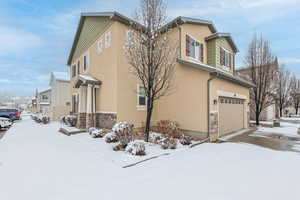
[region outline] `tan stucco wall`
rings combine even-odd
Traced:
[[[117,112],[117,98],[116,94],[117,82],[117,73],[116,69],[117,65],[117,51],[118,45],[117,41],[118,33],[114,24],[111,24],[111,26],[107,27],[88,49],[83,52],[78,58],[74,60],[73,64],[77,63],[78,60],[80,60],[80,74],[88,75],[102,81],[102,85],[97,90],[97,95],[96,97],[97,101],[96,108],[96,112]],[[97,49],[97,43],[100,39],[104,39],[104,37],[107,32],[111,32],[111,45],[107,48],[103,48],[102,52],[99,53]],[[83,67],[83,56],[88,52],[89,54],[89,68],[87,72],[84,72]],[[72,88],[71,90],[71,94],[78,93],[78,89]],[[71,81],[71,88],[74,84],[74,80],[77,78],[75,76]]]

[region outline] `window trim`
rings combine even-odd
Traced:
[[[98,40],[97,45],[97,52],[100,53],[102,52],[104,47],[103,42],[104,44],[103,39],[102,37]]]
[[[111,46],[112,38],[111,31],[109,31],[105,33],[104,36],[105,46],[104,44],[105,48],[109,48]]]
[[[224,67],[231,69],[232,64],[231,61],[232,63],[232,58],[230,59],[229,57],[231,57],[233,54],[228,50],[223,47],[219,47],[225,52],[224,57],[224,64],[225,65],[221,64],[221,54],[220,57],[220,64],[223,68]],[[229,66],[226,66],[226,54],[227,52],[229,56],[228,56],[228,62]]]
[[[147,99],[146,94],[143,96],[144,95],[140,95],[140,87],[145,87],[141,84],[137,84],[137,109],[140,110],[146,110],[147,104]],[[140,105],[139,102],[140,104],[139,99],[141,97],[146,97],[145,98],[145,105]]]
[[[195,61],[203,63],[204,61],[203,62],[201,57],[200,54],[202,55],[203,54],[204,56],[204,52],[201,52],[201,50],[204,51],[203,49],[204,49],[204,44],[200,42],[202,41],[196,39],[192,36],[186,33],[186,37],[187,36],[193,40],[199,43],[199,59],[195,58],[191,56],[191,51],[188,56],[186,53],[186,55],[187,57],[193,59],[191,60],[195,60]],[[201,45],[203,45],[203,48],[202,50]],[[186,45],[187,45],[187,44],[185,41]],[[194,48],[195,50],[195,45]],[[203,59],[204,60],[204,57]]]
[[[89,51],[85,53],[83,57],[83,72],[88,72],[89,70],[89,59],[90,55],[89,57]]]

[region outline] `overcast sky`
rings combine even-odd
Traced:
[[[0,92],[6,92],[18,95],[33,95],[36,87],[40,90],[48,88],[49,77],[50,71],[67,71],[66,62],[79,20],[80,12],[95,11],[117,11],[130,17],[137,6],[139,0],[0,0]],[[300,0],[212,0],[208,1],[196,0],[168,0],[168,14],[171,19],[177,16],[185,16],[213,20],[219,32],[230,32],[234,39],[240,51],[237,58],[237,65],[242,67],[244,57],[248,44],[254,33],[261,33],[270,40],[273,51],[286,66],[300,78]]]

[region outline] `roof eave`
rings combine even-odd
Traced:
[[[184,65],[185,65],[206,71],[210,73],[217,73],[219,78],[221,78],[228,81],[236,83],[245,87],[250,88],[257,87],[252,83],[242,79],[226,73],[211,66],[203,64],[197,63],[192,62],[178,58],[177,61],[178,62]]]

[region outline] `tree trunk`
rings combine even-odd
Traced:
[[[283,110],[281,106],[280,108],[280,119],[282,116],[282,110]]]
[[[256,114],[256,125],[259,125],[259,112],[257,110],[255,114]]]
[[[296,112],[296,115],[298,115],[298,107],[295,108]]]
[[[145,134],[145,141],[148,142],[149,140],[149,136],[151,121],[152,116],[153,104],[152,99],[151,101],[149,97],[147,100],[147,114],[146,119]]]

